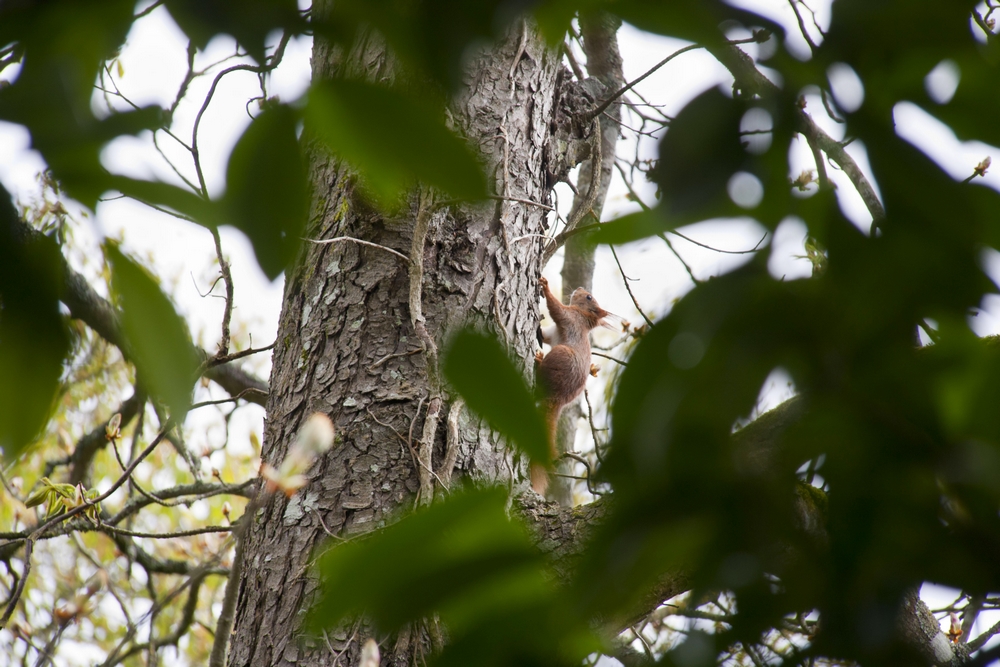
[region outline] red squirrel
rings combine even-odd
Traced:
[[[587,377],[591,372],[591,352],[589,332],[598,326],[605,324],[603,318],[610,316],[609,312],[601,308],[591,294],[582,288],[575,289],[571,297],[569,306],[564,305],[552,294],[545,276],[538,279],[556,330],[543,331],[543,338],[553,346],[548,354],[544,356],[540,350],[536,355],[541,402],[545,417],[551,454],[554,461],[557,456],[556,433],[559,416],[563,408],[577,398],[583,392]],[[531,479],[533,490],[544,495],[548,485],[548,474],[544,467],[534,463],[531,468]]]

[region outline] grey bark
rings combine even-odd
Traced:
[[[337,427],[337,446],[310,471],[310,484],[291,500],[276,496],[251,518],[229,665],[356,664],[365,629],[312,641],[298,636],[301,613],[317,587],[310,568],[315,549],[331,533],[348,537],[385,525],[400,509],[410,507],[421,484],[415,456],[434,386],[428,376],[428,358],[410,320],[408,264],[384,250],[350,243],[304,247],[295,268],[288,276],[273,363],[262,459],[274,465],[281,461],[302,420],[316,410],[329,415]],[[423,251],[421,302],[425,328],[440,349],[453,329],[471,319],[498,332],[527,372],[534,354],[538,312],[539,243],[517,238],[544,231],[544,208],[500,198],[486,204],[441,206],[432,210]],[[560,60],[528,24],[516,23],[505,39],[470,65],[462,94],[450,108],[454,125],[481,154],[498,196],[548,203],[545,155]],[[415,197],[391,217],[371,209],[358,194],[357,177],[315,145],[309,148],[314,196],[308,235],[315,240],[348,235],[408,253],[419,206]],[[454,420],[442,418],[431,436],[429,465],[439,470],[452,432],[454,475],[507,483],[515,489],[526,488],[525,468],[486,425],[462,409]],[[378,80],[393,76],[393,63],[377,36],[368,34],[347,53],[333,51],[317,40],[313,60],[314,79],[345,72]],[[412,664],[416,651],[428,652],[429,638],[415,628],[383,646],[383,664]],[[441,406],[438,415],[449,415],[449,406]]]

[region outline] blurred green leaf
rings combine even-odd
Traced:
[[[694,42],[711,43],[720,42],[724,37],[718,25],[726,19],[751,16],[748,12],[737,9],[717,0],[675,0],[671,2],[659,2],[655,0],[625,0],[614,3],[613,10],[624,20],[643,30],[675,37]],[[758,24],[765,22],[760,17],[752,16]]]
[[[0,44],[18,42],[24,53],[21,70],[13,84],[0,89],[0,119],[24,125],[31,131],[32,146],[42,154],[48,166],[69,194],[92,209],[99,196],[108,188],[107,175],[100,162],[100,152],[106,142],[121,134],[132,134],[159,124],[160,112],[156,107],[114,114],[104,120],[95,116],[91,103],[96,79],[104,61],[112,57],[123,42],[132,23],[134,3],[127,0],[110,0],[100,3],[61,2],[31,3],[4,3],[0,8]]]
[[[239,139],[230,156],[227,171],[227,188],[223,203],[228,214],[228,221],[246,234],[251,241],[259,264],[269,279],[275,279],[293,259],[304,227],[309,198],[305,166],[296,134],[296,115],[285,104],[267,107],[251,124]]]
[[[178,423],[182,423],[189,405],[198,364],[186,324],[177,314],[172,304],[147,271],[120,251],[115,243],[105,242],[104,250],[112,269],[112,285],[121,305],[123,329],[127,339],[129,351],[141,381],[150,391],[152,395],[163,401],[170,409],[170,416]]]
[[[460,0],[339,0],[313,24],[316,31],[330,39],[347,45],[365,30],[374,27],[386,40],[396,56],[409,68],[415,81],[431,77],[445,89],[455,89],[461,84],[463,71],[471,52],[478,47],[484,49],[494,38],[502,36],[512,22],[519,20],[522,12],[531,4],[530,0],[482,0],[475,2]]]
[[[464,398],[469,408],[487,420],[491,427],[501,433],[535,462],[546,464],[551,460],[544,421],[535,405],[532,394],[525,383],[523,377],[495,338],[466,328],[455,336],[445,353],[443,364],[444,374],[448,381]]]
[[[419,181],[441,189],[458,198],[477,199],[486,195],[485,180],[481,166],[463,141],[445,128],[443,109],[429,106],[396,90],[359,81],[336,80],[320,83],[311,89],[305,113],[308,126],[320,136],[334,152],[360,171],[364,183],[382,203],[395,202],[401,193]]]
[[[660,187],[662,215],[678,226],[711,217],[741,216],[745,212],[734,204],[727,195],[727,185],[732,175],[750,160],[741,143],[739,124],[746,107],[743,103],[725,96],[714,86],[700,95],[686,105],[671,123],[659,147],[659,158],[650,176]]]
[[[52,411],[59,387],[64,361],[70,350],[70,342],[58,300],[62,284],[60,251],[54,240],[31,231],[19,220],[6,189],[0,186],[0,407],[0,447],[5,461],[12,461],[41,432]]]
[[[622,244],[641,239],[671,230],[675,228],[662,213],[660,208],[629,214],[604,223],[589,235],[588,240],[596,244]]]
[[[538,574],[544,562],[523,529],[506,516],[507,494],[503,487],[451,493],[446,500],[405,518],[371,536],[334,547],[319,560],[323,591],[310,616],[313,627],[332,627],[350,616],[364,613],[383,630],[390,631],[434,612],[441,612],[458,628],[477,622],[478,615],[489,613],[495,605],[507,606],[530,591],[529,582],[536,591],[545,587]]]
[[[230,34],[259,64],[265,64],[267,38],[274,30],[290,30],[296,33],[306,27],[299,14],[296,0],[243,0],[236,2],[225,0],[166,0],[165,5],[175,21],[199,49],[204,49],[212,38],[219,33]]]
[[[210,228],[226,222],[224,214],[217,203],[209,201],[184,188],[161,182],[139,180],[128,177],[114,175],[107,178],[108,187],[115,189],[141,202],[171,209],[197,223]]]

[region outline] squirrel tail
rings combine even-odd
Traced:
[[[552,464],[554,466],[558,457],[557,442],[557,433],[559,416],[561,411],[560,406],[546,403],[544,407],[548,439]],[[543,466],[537,463],[532,463],[530,470],[530,477],[533,490],[540,495],[545,495],[549,481],[549,471]]]

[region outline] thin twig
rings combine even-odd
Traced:
[[[595,117],[605,110],[618,98],[672,60],[686,52],[704,47],[699,44],[691,44],[676,51],[662,60],[636,79],[626,84],[614,93],[597,107],[587,115],[591,118]]]
[[[628,366],[628,363],[624,361],[603,353],[592,350],[590,351],[593,355],[611,360],[623,366]]]
[[[228,355],[230,343],[230,327],[234,296],[234,289],[230,266],[223,254],[220,235],[216,227],[211,227],[210,230],[212,234],[221,274],[226,289],[225,306],[221,326],[221,338],[218,348],[217,357],[221,358]]]
[[[348,236],[342,236],[323,240],[304,238],[302,240],[319,245],[327,245],[335,243],[348,241],[371,247],[378,248],[388,252],[401,258],[405,261],[409,263],[411,262],[410,258],[400,252],[388,247],[368,241]]]
[[[810,49],[814,56],[818,47],[813,41],[806,29],[805,24],[797,8],[797,0],[788,0],[788,4],[792,9],[795,15],[801,33],[810,48]]]
[[[504,201],[510,201],[522,203],[538,207],[545,210],[552,211],[557,210],[552,206],[551,206],[523,198],[495,195],[488,195],[488,199]]]
[[[629,284],[630,280],[624,271],[613,245],[608,247],[610,247],[617,266],[623,279],[623,283],[636,309],[648,325],[652,327],[653,323],[647,315],[643,311],[631,289]]]
[[[658,235],[666,244],[670,250],[682,265],[692,281],[696,286],[702,282],[695,277],[692,269],[676,250],[665,234],[659,233]]]

